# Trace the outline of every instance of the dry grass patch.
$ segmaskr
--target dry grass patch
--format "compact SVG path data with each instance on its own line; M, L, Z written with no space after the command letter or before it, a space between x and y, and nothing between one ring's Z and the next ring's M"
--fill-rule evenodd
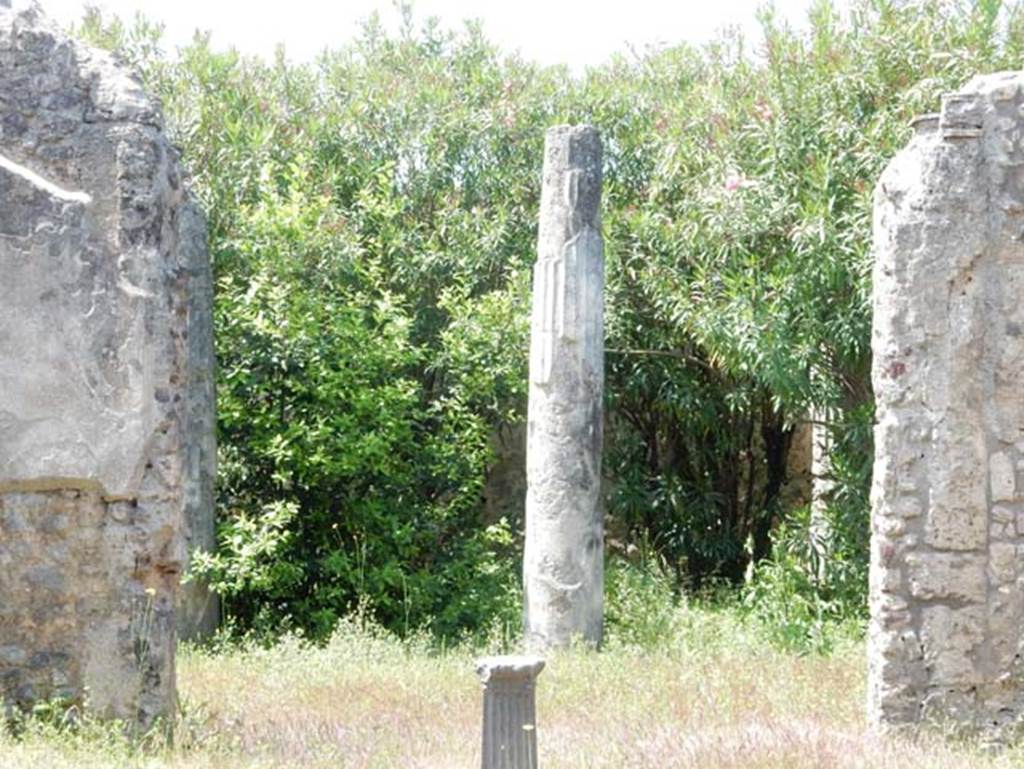
M990 769L1021 766L1024 752L990 756L967 746L948 746L934 735L911 742L887 742L869 733L864 722L864 652L859 642L844 643L832 656L800 656L771 650L754 629L728 614L688 609L671 637L653 651L615 645L599 655L580 651L552 656L538 684L540 758L544 769L664 769L668 767L711 769L923 769ZM136 750L109 729L92 724L68 731L34 723L21 738L0 740L0 768L107 769L277 769L285 767L468 769L479 767L480 692L473 670L474 651L462 649L439 654L423 642L399 642L376 630L346 624L327 647L315 648L290 639L270 649L236 648L218 652L186 651L179 662L184 707L175 748Z

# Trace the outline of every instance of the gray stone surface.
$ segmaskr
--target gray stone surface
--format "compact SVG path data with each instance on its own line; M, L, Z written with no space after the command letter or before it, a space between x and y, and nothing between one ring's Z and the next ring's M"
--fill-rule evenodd
M480 659L477 664L477 672L484 689L482 745L482 769L537 769L538 763L535 694L537 677L546 664L540 657L524 656L502 656Z
M831 409L820 407L811 412L811 480L810 527L811 544L817 558L816 573L819 578L825 578L829 556L829 545L832 535L829 512L835 487L831 459L833 439L829 425L834 416Z
M207 245L206 221L203 212L193 201L187 199L178 212L178 251L188 277L187 411L185 489L185 531L187 551L190 555L199 550L212 552L216 546L214 485L216 473L216 430L214 376L215 362L213 332L213 277ZM188 577L183 584L178 605L178 633L182 640L198 640L210 636L219 624L219 602L203 581Z
M525 627L528 644L539 647L566 646L576 637L595 646L601 642L603 619L603 520L601 489L603 361L603 248L600 219L602 142L596 130L588 126L556 126L546 136L537 261L534 270L528 421L526 529L524 560Z
M188 432L212 430L212 386L208 369L209 313L197 305L209 301L204 228L183 187L176 156L164 136L158 107L111 57L69 40L26 0L0 0L0 315L0 595L0 696L10 707L55 697L85 703L95 713L145 725L174 708L175 605L185 556L186 488L196 508L212 483L212 437L188 438ZM207 286L190 298L190 289L206 280Z
M1003 740L1019 732L1024 714L1022 561L1024 542L1017 523L1024 511L1024 488L1018 475L1024 455L1024 242L1024 73L1002 73L974 79L943 100L941 114L917 120L913 141L889 164L876 189L873 354L873 383L877 401L872 526L869 710L875 724L894 726L932 720L949 721Z
M485 521L489 524L505 518L519 526L524 519L527 484L526 471L526 423L518 423L500 427L492 433L490 442L494 459L489 467L483 493L484 501Z

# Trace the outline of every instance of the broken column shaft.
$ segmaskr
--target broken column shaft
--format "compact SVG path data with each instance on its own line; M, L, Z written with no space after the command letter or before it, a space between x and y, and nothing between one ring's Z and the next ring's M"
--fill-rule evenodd
M505 656L481 659L477 664L477 671L484 688L482 755L482 769L534 769L538 766L535 703L535 681L545 664L543 659L536 657Z
M526 532L524 563L524 605L527 642L534 647L566 647L575 637L595 646L601 641L603 610L603 522L600 496L602 443L603 351L603 245L600 231L601 165L602 151L599 133L591 126L559 126L549 129L546 138L537 261L534 273L528 422Z

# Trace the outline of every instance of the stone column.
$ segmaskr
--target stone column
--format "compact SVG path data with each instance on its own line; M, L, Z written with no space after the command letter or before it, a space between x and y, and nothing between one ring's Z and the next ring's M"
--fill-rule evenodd
M824 579L827 569L827 563L829 556L828 547L832 534L832 529L828 511L835 485L832 475L831 455L833 448L829 423L835 418L834 409L819 407L811 411L811 473L812 481L810 513L810 528L811 546L817 560L815 571L818 579Z
M526 531L524 562L524 619L528 645L541 648L567 646L575 636L596 647L601 641L603 619L603 519L600 496L601 476L603 369L603 245L600 232L601 144L598 132L590 126L559 126L549 129L546 138L537 261L534 272L528 421Z
M876 188L872 382L876 397L875 456L873 479L869 654L869 703L871 720L886 727L932 720L982 730L1001 740L1024 732L1024 485L1019 481L1024 464L1024 245L1020 237L1024 227L1024 73L1010 72L974 78L960 92L943 97L941 114L916 121L914 139L890 163Z
M482 769L534 769L538 766L535 705L535 681L545 664L543 658L527 656L504 656L480 659L477 664L477 671L484 688L482 751Z
M192 556L198 551L213 552L216 548L216 527L214 489L216 474L216 424L214 380L215 362L213 316L213 277L206 236L207 230L205 215L193 201L189 200L178 211L178 232L179 250L188 278L187 340L186 431L184 493L184 532L189 560L185 569L190 568ZM177 610L178 639L193 641L212 636L218 625L220 609L217 597L204 581L190 576L181 586Z

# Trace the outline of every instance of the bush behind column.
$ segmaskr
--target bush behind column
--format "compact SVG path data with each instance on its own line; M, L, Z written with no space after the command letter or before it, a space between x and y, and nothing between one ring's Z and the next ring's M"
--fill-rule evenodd
M816 639L820 622L861 613L864 604L871 405L869 381L870 212L873 183L889 158L909 137L908 121L975 72L1021 67L1024 23L1019 3L856 1L840 15L829 2L814 3L808 29L794 33L765 11L756 41L725 34L710 45L625 53L580 76L531 64L495 48L476 24L451 33L406 13L396 34L371 19L356 39L306 65L215 51L204 36L174 54L161 49L159 30L140 20L130 27L90 12L79 33L130 58L162 99L209 216L217 282L220 552L198 559L239 629L325 633L360 604L402 633L424 627L444 637L518 627L519 519L486 520L481 493L494 461L491 436L524 418L529 298L544 128L556 122L592 122L603 132L606 158L604 221L608 280L608 525L611 555L629 558L639 547L679 590L747 582L747 605L797 645ZM838 445L829 558L822 576L807 541L806 518L783 491L793 428L814 406L831 408Z

